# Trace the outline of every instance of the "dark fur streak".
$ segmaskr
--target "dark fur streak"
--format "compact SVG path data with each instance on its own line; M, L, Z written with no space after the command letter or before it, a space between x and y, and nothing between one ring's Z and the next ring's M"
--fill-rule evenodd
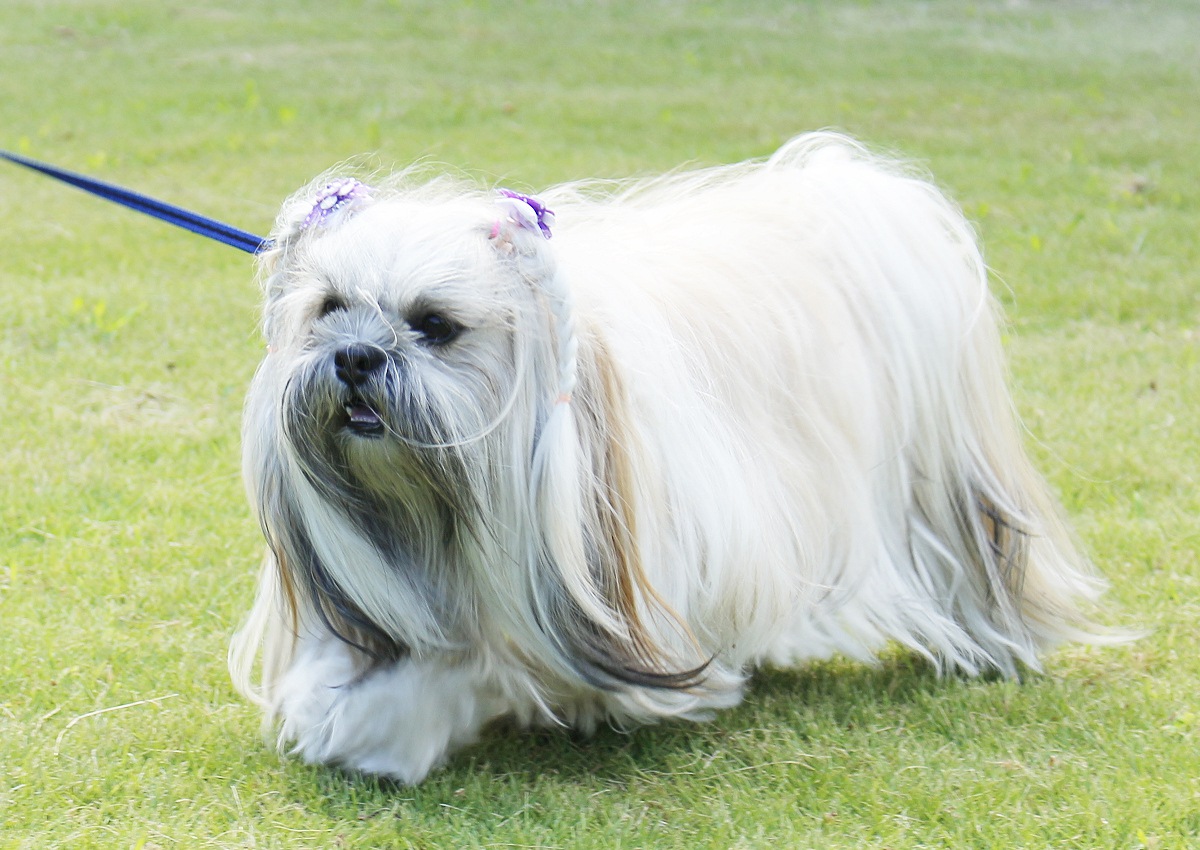
M557 617L574 620L578 625L564 627L560 632L569 635L571 644L566 650L566 655L578 674L591 686L608 691L618 691L629 685L670 690L685 690L699 685L714 657L693 668L673 672L654 669L650 665L640 664L636 649L597 629L573 603L559 603L558 608L566 608Z
M324 626L341 641L358 650L378 664L398 660L408 654L408 647L385 632L365 615L330 578L318 558L293 506L285 499L281 506L283 526L287 530L282 541L278 535L267 535L273 549L282 548L285 562L294 566L294 572L300 579Z
M979 511L991 521L991 532L988 542L993 557L1000 569L1002 578L1009 592L1019 598L1022 584L1028 537L1028 532L1012 522L1011 518L1001 512L990 501L978 496L976 502Z

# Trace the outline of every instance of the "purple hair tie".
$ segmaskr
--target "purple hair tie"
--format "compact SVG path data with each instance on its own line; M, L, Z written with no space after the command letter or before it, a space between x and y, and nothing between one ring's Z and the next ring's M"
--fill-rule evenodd
M314 226L324 225L331 216L355 202L370 197L370 188L354 178L344 178L329 182L317 193L310 211L301 225L301 231Z
M498 190L503 199L500 203L508 208L510 219L518 226L529 230L537 229L547 239L551 238L551 229L555 223L554 213L536 198L518 193L507 189L502 188Z

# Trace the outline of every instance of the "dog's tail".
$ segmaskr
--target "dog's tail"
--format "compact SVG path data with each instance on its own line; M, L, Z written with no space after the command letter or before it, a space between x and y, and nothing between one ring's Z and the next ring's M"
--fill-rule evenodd
M917 569L944 577L943 596L955 621L970 635L980 652L951 657L956 666L969 672L990 667L1015 676L1018 663L1037 669L1039 654L1064 641L1105 642L1121 638L1118 633L1100 628L1090 618L1106 585L1083 554L1045 480L1037 473L1023 446L1020 423L1009 397L996 324L990 311L976 322L962 355L958 391L960 401L945 413L956 425L936 447L919 440L910 453L912 498L908 512L910 554Z

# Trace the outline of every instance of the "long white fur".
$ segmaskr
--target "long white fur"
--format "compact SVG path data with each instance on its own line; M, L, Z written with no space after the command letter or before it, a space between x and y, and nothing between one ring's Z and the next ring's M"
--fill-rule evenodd
M842 654L868 660L892 640L964 674L1038 667L1038 654L1063 639L1095 638L1078 606L1097 598L1103 585L1077 553L1052 498L1024 455L1006 386L995 310L972 229L934 186L841 137L825 133L797 137L769 160L610 186L567 185L540 196L558 218L553 240L516 230L494 237L496 208L485 192L445 183L384 188L373 203L314 233L298 231L309 191L285 206L265 268L269 353L251 389L244 426L248 489L267 533L281 518L270 481L290 490L299 518L337 585L378 626L411 649L403 659L377 663L330 633L310 598L291 593L276 556L267 556L254 609L230 651L234 680L279 722L281 739L302 757L417 782L496 717L578 725L642 723L669 716L699 717L739 701L750 669ZM415 560L394 565L310 484L280 425L287 381L343 343L404 346L403 304L430 297L454 305L467 329L456 353L418 361L429 405L455 421L446 438L470 462L470 488L487 511L472 541L442 546L419 481L390 476L414 441L366 441L349 449L352 472L370 492L406 505ZM554 626L554 587L617 644L643 630L663 670L709 665L688 688L594 681L571 664L572 635ZM642 572L630 611L605 598L584 546L600 532L591 505L605 499L619 516L627 559ZM996 529L979 510L985 507L1027 541L1023 580L1006 580L985 556ZM333 332L313 321L313 305L331 285L355 303L354 324ZM630 474L619 492L595 478L606 457L626 463ZM578 358L579 379L569 404L559 399L565 348ZM486 394L455 376L491 372ZM617 384L601 393L603 373Z

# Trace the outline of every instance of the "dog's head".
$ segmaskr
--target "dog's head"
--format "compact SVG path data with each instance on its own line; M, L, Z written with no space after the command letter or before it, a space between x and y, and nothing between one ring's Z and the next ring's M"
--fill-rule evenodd
M557 330L548 323L541 303L554 270L537 237L499 218L494 203L468 196L440 202L419 198L355 199L331 219L315 221L301 209L282 225L278 248L265 258L267 301L265 320L270 366L279 381L283 433L310 475L341 490L337 498L407 498L435 483L445 499L461 508L466 491L464 467L515 409L537 417L536 396L554 370L555 346L537 344L552 340Z
M286 206L262 265L267 298L264 325L269 351L250 392L245 429L246 471L252 499L280 568L294 613L309 610L335 633L377 655L459 649L498 638L526 658L589 682L678 684L692 678L672 675L640 618L656 604L638 564L624 395L600 340L579 331L548 240L551 213L532 197L430 189L371 193L359 184L335 182Z

